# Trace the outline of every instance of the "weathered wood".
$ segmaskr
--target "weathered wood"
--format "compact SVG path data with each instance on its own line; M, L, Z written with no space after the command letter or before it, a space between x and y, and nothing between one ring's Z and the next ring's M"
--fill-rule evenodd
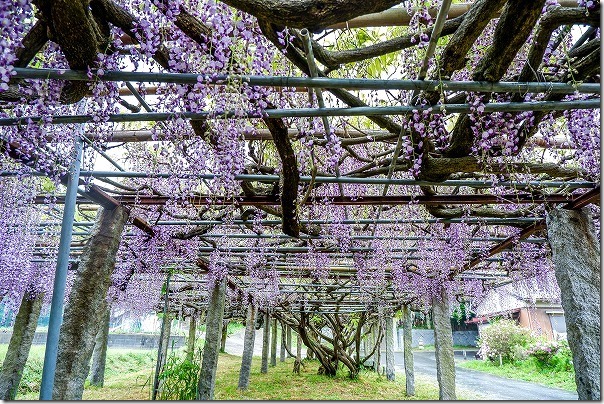
M277 348L277 336L278 338L277 329L277 320L276 318L272 320L271 331L271 344L270 365L272 366L276 366Z
M245 390L249 387L249 381L251 370L251 365L254 347L255 333L255 326L257 309L253 304L249 304L247 311L246 326L244 337L244 345L242 357L242 362L239 376L238 389Z
M449 310L448 297L444 288L439 295L433 298L432 303L432 309L434 329L435 349L437 376L439 387L439 400L456 400L455 383L455 370L452 333Z
M101 319L104 313L99 313L98 309L104 303L111 281L110 277L115 265L115 259L128 213L123 207L119 206L113 209L99 208L96 221L91 231L91 235L81 255L65 311L63 323L60 332L56 371L53 392L53 400L70 400L81 399L85 381L89 372L90 360L94 347L96 337Z
M194 314L189 317L189 326L187 342L187 356L189 360L193 360L194 354L195 345L196 337L197 319Z
M297 343L296 358L294 363L293 372L299 375L301 370L302 360L301 356L302 342L301 338L299 334L297 334Z
M393 325L393 317L390 315L386 315L385 320L385 334L386 356L386 376L387 380L391 381L395 381L395 371L394 344Z
M203 352L202 365L199 378L197 400L213 400L219 349L220 345L222 331L225 301L226 285L226 280L223 279L215 284L211 290L206 320L206 331Z
M296 156L288 136L288 129L283 119L273 118L265 118L264 122L272 135L274 143L282 163L281 175L282 175L280 199L281 199L282 221L282 232L293 237L299 237L300 229L297 202L299 179L299 174ZM275 107L272 104L268 103L267 108Z
M281 334L280 355L280 362L284 362L286 357L286 331L287 325L283 323L281 323Z
M600 351L601 326L600 307L601 278L600 269L600 246L594 230L589 208L578 210L567 210L560 208L554 208L549 211L546 218L549 242L551 247L556 277L561 293L562 306L564 310L569 344L572 354L579 400L601 400L600 387Z
M306 27L314 31L319 31L323 28L336 23L343 22L364 14L381 12L399 3L400 0L365 1L359 0L333 0L329 1L319 0L297 0L293 1L271 0L224 0L226 4L251 14L261 20L271 21L272 23L297 28L302 28Z
M262 354L261 365L261 373L265 375L268 371L269 354L270 340L270 317L268 312L264 313L263 336Z
M39 294L33 299L26 293L23 298L13 326L13 330L6 355L4 359L0 373L0 400L14 400L29 353L34 336L43 300L43 294Z
M104 314L102 318L99 330L95 339L95 344L92 356L92 363L90 373L90 384L96 386L103 387L104 383L108 337L109 333L109 325L111 309L109 304L107 302L103 308Z
M405 374L406 396L411 396L415 395L414 371L412 345L412 326L413 314L409 307L405 305L402 309L403 317L403 339L404 361Z
M288 354L291 352L292 348L292 329L291 327L286 325L285 327L286 333L286 350Z

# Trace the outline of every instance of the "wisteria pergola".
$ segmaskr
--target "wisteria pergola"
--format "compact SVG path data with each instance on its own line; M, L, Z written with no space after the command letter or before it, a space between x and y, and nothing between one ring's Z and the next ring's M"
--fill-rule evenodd
M224 316L244 317L249 305L293 328L330 374L338 362L359 367L358 346L364 326L402 311L431 309L446 320L450 305L482 296L490 289L518 280L555 272L562 295L581 399L599 399L599 374L595 378L592 347L600 341L587 329L599 285L590 271L600 266L592 220L600 214L600 2L487 0L453 4L449 1L268 1L242 0L185 2L92 0L88 2L11 1L3 8L0 74L0 147L3 151L0 181L5 196L0 224L34 235L21 253L8 246L4 254L28 253L29 265L55 271L52 299L41 399L80 399L101 317L93 314L109 301L118 306L161 310L192 318L207 311L208 331L213 324L218 339ZM213 348L205 343L199 398L213 398ZM27 226L9 216L16 205L43 212ZM322 345L310 318L318 318L334 330L330 348ZM453 361L438 364L442 399L456 397L446 379ZM29 285L0 287L0 297L23 294ZM349 318L361 319L354 335L339 335ZM63 303L69 272L74 278L64 316ZM94 169L97 157L114 171ZM345 352L356 341L357 361ZM578 283L587 297L575 295Z

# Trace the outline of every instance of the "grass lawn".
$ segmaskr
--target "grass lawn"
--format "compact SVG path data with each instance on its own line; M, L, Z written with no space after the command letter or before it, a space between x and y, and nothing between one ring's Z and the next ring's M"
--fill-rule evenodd
M508 378L529 381L552 387L556 387L571 391L576 391L575 375L573 371L563 372L557 372L539 369L532 360L528 360L512 363L505 363L501 366L497 363L486 360L477 360L458 363L459 366Z
M409 398L404 396L405 387L403 375L397 373L397 381L390 382L384 377L369 371L363 371L357 380L348 379L344 370L334 378L317 374L318 361L305 361L300 376L292 372L294 359L289 358L284 362L277 361L277 367L269 367L269 374L260 374L260 358L254 356L249 389L243 392L237 390L238 377L242 357L228 354L220 354L215 393L215 398L222 400L370 400L401 400L405 399L438 400L438 387L429 379L416 374L416 396ZM104 387L100 388L86 385L83 396L83 400L150 400L150 382L154 369L156 350L133 350L109 348ZM30 355L19 392L16 398L20 400L38 400L39 390L44 351L44 346L33 346ZM479 395L458 389L458 399L481 399ZM0 346L0 358L4 358L7 348L6 344Z

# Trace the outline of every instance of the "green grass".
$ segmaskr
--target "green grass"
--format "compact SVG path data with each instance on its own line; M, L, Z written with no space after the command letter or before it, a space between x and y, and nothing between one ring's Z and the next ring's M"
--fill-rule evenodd
M289 358L284 362L277 361L277 367L269 367L269 374L260 374L260 358L254 356L249 389L243 392L237 389L241 357L228 354L220 354L214 398L224 400L306 400L311 399L336 400L402 400L406 399L425 400L438 400L438 387L429 379L416 374L416 395L410 398L404 396L405 386L403 375L397 373L397 381L388 382L385 377L369 371L362 371L357 380L350 380L344 370L334 378L316 374L319 364L315 361L305 361L300 376L292 372L294 359ZM101 388L86 384L83 396L83 400L150 400L150 380L153 374L156 350L132 350L109 348L108 352L105 385ZM44 351L44 346L33 346L26 368L26 377L23 382L17 397L18 400L38 400L39 390ZM458 389L458 399L479 399L484 398L478 394ZM4 358L7 348L6 344L0 346L0 358Z
M517 361L513 363L505 363L501 366L496 362L478 360L459 363L458 365L463 367L504 377L532 382L552 387L556 387L571 391L576 391L575 375L573 371L557 372L545 369L539 369L533 360L528 359L523 361Z

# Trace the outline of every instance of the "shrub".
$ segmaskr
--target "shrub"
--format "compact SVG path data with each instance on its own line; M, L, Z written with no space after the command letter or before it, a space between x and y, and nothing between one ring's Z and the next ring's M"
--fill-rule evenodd
M534 360L538 368L551 370L559 372L569 371L573 369L572 360L572 354L567 341L549 341L538 341L529 347L527 352Z
M503 361L509 361L517 359L514 354L518 355L518 347L525 347L531 342L532 338L529 330L519 326L512 320L503 319L494 322L488 327L482 330L480 336L479 343L482 356L494 361L499 359L500 355Z
M199 364L186 356L181 356L173 353L167 360L162 371L159 376L160 381L157 399L162 401L169 400L195 400L197 395L198 379L200 368Z

